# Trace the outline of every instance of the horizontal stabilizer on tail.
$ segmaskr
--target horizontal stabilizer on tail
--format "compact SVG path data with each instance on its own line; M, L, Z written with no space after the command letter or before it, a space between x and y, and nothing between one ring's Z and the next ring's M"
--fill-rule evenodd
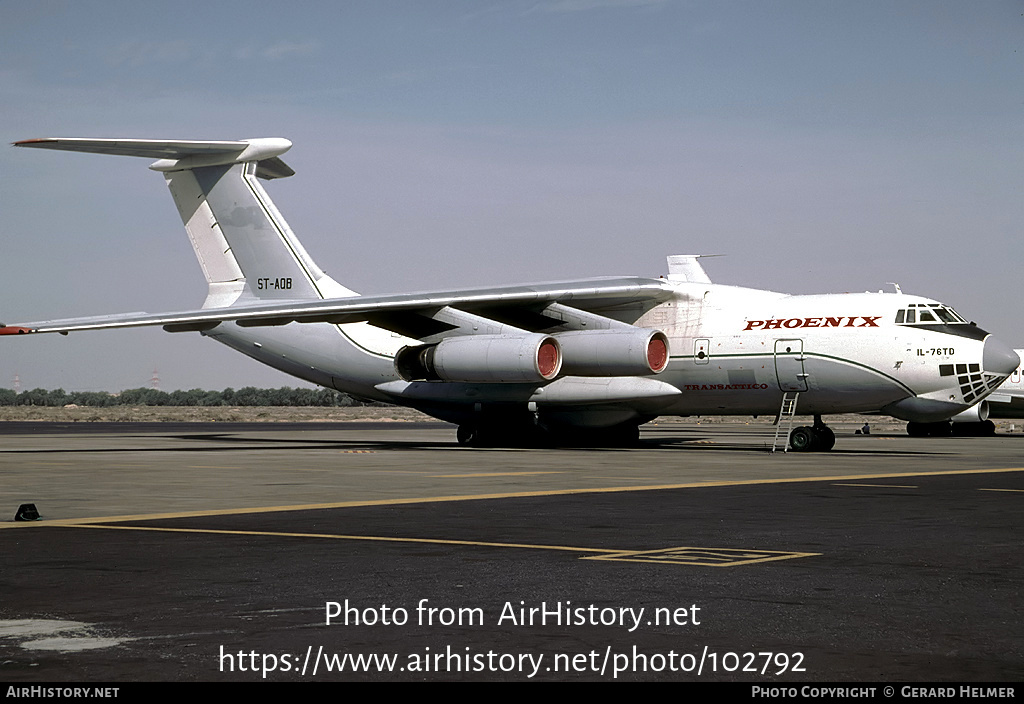
M120 139L46 138L14 142L13 146L114 155L146 157L159 160L149 168L160 171L172 171L207 166L249 162L257 162L256 176L266 179L281 178L294 175L294 171L278 157L291 148L291 141L280 138L265 138L225 141Z

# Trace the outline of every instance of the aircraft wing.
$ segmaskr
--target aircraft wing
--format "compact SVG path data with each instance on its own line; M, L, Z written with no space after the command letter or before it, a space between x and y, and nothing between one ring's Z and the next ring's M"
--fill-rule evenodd
M670 285L663 280L637 277L623 277L461 290L373 296L357 296L310 301L294 301L250 306L242 305L158 314L136 313L0 325L0 335L39 333L66 333L76 331L151 326L162 326L169 332L198 331L210 329L223 322L233 321L244 327L285 325L292 322L307 323L325 322L335 324L369 321L375 324L389 314L418 313L429 317L438 310L447 307L469 312L490 311L497 309L526 309L559 303L593 312L608 311L622 306L659 302L671 296Z

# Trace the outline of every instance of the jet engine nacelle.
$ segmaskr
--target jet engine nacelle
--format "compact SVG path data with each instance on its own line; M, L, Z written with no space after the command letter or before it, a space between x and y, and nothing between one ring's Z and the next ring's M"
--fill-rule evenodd
M668 366L669 356L668 338L662 331L648 329L632 328L564 332L555 335L562 349L563 361L562 374L581 376L635 376L648 375L661 372Z
M437 344L402 348L395 357L396 370L406 380L419 380L472 382L539 383L552 380L560 373L562 365L562 354L559 342L553 337L541 334L529 334L521 336L497 335L475 335L446 338Z
M954 416L950 420L955 423L977 423L986 421L989 416L989 405L987 400L983 400L977 404Z

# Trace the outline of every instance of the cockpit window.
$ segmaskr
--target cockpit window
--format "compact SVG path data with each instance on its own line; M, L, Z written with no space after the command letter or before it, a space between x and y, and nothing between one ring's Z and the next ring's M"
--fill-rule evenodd
M952 311L944 308L937 308L933 311L939 318L943 322L948 324L963 323L964 321Z
M957 314L953 309L938 303L916 303L897 311L895 322L899 324L909 325L920 324L934 324L938 323L950 325L968 324L966 320Z

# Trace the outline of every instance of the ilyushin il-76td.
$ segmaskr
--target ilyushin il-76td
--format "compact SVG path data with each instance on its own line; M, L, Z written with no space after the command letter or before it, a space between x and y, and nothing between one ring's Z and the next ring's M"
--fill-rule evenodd
M1016 352L942 303L903 293L792 295L711 283L696 255L669 256L667 274L660 278L623 277L362 297L323 273L299 242L259 182L295 174L279 157L292 146L288 140L194 141L53 138L17 142L15 146L155 158L150 168L163 173L209 285L202 309L162 314L129 314L5 325L0 334L33 334L157 325L170 332L197 332L296 377L360 397L409 406L458 426L457 438L462 444L483 445L535 439L630 443L639 437L639 426L659 416L708 414L810 416L814 422L793 429L788 440L793 450L830 450L836 437L822 419L830 413L881 413L917 423L941 422L976 407L1019 366Z

